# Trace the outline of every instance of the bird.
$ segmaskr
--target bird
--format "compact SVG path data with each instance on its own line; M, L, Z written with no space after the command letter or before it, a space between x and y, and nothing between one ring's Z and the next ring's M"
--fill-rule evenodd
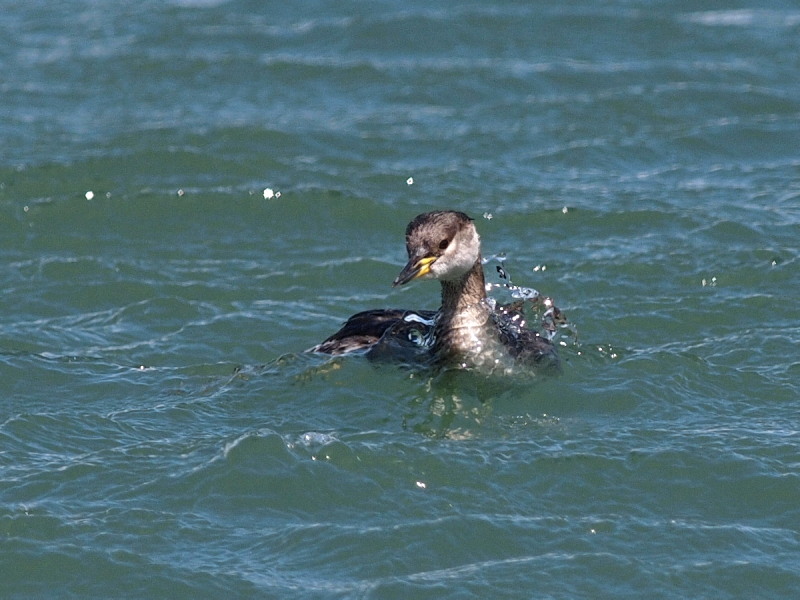
M338 356L361 351L370 359L436 367L450 367L470 369L488 373L509 372L516 366L524 365L558 371L560 367L558 355L552 341L526 327L521 305L499 305L487 296L481 253L480 238L472 218L460 211L438 210L417 215L407 226L405 236L408 261L394 280L393 287L401 286L418 279L437 279L441 286L441 306L436 310L374 309L360 312L350 317L338 331L307 351Z

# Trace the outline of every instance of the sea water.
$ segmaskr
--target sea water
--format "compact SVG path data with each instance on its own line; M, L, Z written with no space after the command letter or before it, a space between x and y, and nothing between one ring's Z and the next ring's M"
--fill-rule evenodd
M266 2L209 0L32 2L0 10L0 135L0 274L0 595L4 598L790 598L800 589L800 282L798 256L800 233L800 11L795 3L575 2ZM419 212L447 208L465 211L476 220L485 256L501 255L515 285L536 290L562 309L575 333L561 350L563 374L529 381L488 381L472 373L424 374L351 357L331 359L302 353L359 310L384 307L436 309L439 286L424 282L394 290L390 283L405 260L404 227Z

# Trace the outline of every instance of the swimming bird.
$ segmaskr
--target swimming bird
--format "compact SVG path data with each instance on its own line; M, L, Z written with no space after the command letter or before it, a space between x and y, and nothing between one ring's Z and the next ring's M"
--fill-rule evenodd
M370 359L470 368L484 372L507 371L518 363L558 369L559 361L553 343L526 327L520 307L498 307L487 297L480 247L480 238L472 219L463 212L447 210L421 213L408 224L405 235L408 261L393 282L393 287L404 285L416 279L438 279L441 285L441 306L437 311L421 310L377 309L360 312L350 317L341 329L308 351L338 355L363 350Z

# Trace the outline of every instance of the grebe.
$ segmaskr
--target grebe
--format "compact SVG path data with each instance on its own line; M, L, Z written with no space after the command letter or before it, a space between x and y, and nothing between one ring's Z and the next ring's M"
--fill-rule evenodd
M403 285L415 279L437 279L441 282L442 303L438 311L416 311L396 309L378 309L361 312L350 317L341 329L308 351L338 355L362 350L371 359L471 368L484 372L507 371L517 363L559 370L559 360L552 342L526 327L520 308L498 307L487 297L480 251L480 238L471 218L460 211L435 211L421 214L412 220L406 230L407 263L393 282L393 286Z

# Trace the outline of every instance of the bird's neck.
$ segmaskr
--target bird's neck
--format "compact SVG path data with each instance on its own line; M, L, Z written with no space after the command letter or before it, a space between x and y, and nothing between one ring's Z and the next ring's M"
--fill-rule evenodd
M485 280L480 256L471 269L458 279L441 281L442 295L441 316L446 320L450 320L453 316L464 313L486 298Z
M476 357L480 355L489 342L487 326L490 320L490 312L484 300L486 296L484 275L480 257L471 269L463 277L453 280L442 280L442 306L437 316L434 334L433 354L435 361L443 363L453 361L463 364L471 363Z

